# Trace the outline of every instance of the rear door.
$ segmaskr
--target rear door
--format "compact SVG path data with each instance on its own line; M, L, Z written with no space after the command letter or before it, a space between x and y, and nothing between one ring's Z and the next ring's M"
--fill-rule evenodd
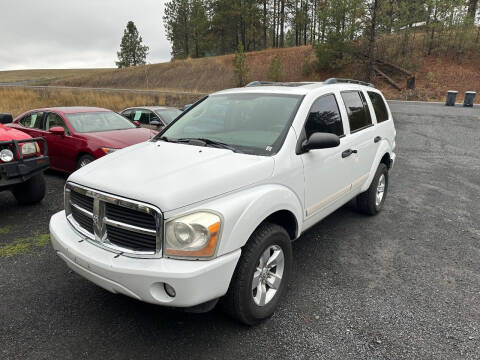
M319 97L313 102L303 130L307 138L316 132L331 133L340 136L340 146L332 148L311 150L301 155L304 167L305 183L305 198L306 220L310 219L315 222L340 206L345 202L349 192L352 178L351 173L353 158L349 157L342 157L342 153L350 148L349 140L345 135L344 124L338 104L337 97L333 92Z
M346 110L350 129L350 133L345 136L349 139L350 148L342 155L346 157L351 157L355 160L352 164L352 192L358 192L367 179L376 153L376 145L374 141L376 130L373 123L370 111L364 92L360 90L346 91L341 92L341 97Z
M45 112L41 111L34 111L27 114L21 119L18 122L18 127L21 131L25 132L34 138L37 137L45 137L46 133L43 129L43 124ZM42 152L44 152L44 147L43 142L38 142Z

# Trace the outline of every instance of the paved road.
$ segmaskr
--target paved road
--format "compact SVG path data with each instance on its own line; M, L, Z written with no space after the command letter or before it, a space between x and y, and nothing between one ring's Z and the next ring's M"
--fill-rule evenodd
M435 105L394 102L392 106L398 132L398 163L391 175L390 192L383 212L378 217L365 217L356 213L351 206L344 207L313 228L294 244L295 270L287 297L274 317L253 329L235 323L218 311L200 315L189 314L141 303L123 296L110 294L71 272L54 254L42 235L48 232L47 222L51 215L62 207L62 189L65 178L58 174L48 173L49 194L40 206L18 207L9 193L0 194L0 353L2 359L90 359L215 359L238 358L273 359L288 358L303 359L476 359L480 357L480 198L480 163L477 156L480 146L480 109L451 108Z

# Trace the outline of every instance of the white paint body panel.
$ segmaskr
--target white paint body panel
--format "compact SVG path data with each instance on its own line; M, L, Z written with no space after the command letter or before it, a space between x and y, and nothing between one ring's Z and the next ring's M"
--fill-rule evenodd
M203 261L129 258L121 255L114 259L114 254L85 241L78 243L81 237L70 227L63 211L53 216L50 225L53 246L63 260L76 272L110 291L121 293L149 302L174 306L192 306L224 295L227 290L242 248L256 228L270 215L281 210L290 212L296 219L297 228L295 237L369 187L379 163L386 152L394 162L395 127L387 104L390 120L377 124L373 107L366 93L375 89L353 84L321 85L313 84L299 87L267 87L232 89L220 93L233 92L298 94L304 97L280 150L274 156L257 156L235 153L229 150L158 141L138 144L104 157L72 174L68 181L96 190L153 205L162 210L165 220L200 210L209 210L221 214L223 223L215 258ZM312 103L319 97L330 93L335 93L343 121L345 136L341 138L341 144L337 148L314 150L297 156L296 147ZM351 135L345 108L339 93L344 90L364 91L374 125ZM160 294L152 295L152 284L166 282L178 289L174 300L165 301ZM356 148L359 152L343 159L341 153L348 148ZM375 144L375 136L379 136L383 139Z

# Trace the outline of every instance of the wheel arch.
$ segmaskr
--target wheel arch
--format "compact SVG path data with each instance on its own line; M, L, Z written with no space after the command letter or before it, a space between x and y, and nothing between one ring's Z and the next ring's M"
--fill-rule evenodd
M367 180L361 188L361 192L366 191L369 187L375 175L377 169L380 163L384 163L387 167L387 169L390 169L392 165L392 158L391 154L392 150L386 141L382 141L378 149L374 160Z

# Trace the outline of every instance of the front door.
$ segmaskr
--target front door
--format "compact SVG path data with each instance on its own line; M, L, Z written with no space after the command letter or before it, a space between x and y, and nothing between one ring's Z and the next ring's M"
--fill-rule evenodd
M350 139L345 136L343 123L335 93L320 96L312 105L304 129L307 138L315 132L333 133L340 136L340 146L332 148L312 150L301 155L304 167L305 183L305 220L311 219L315 222L342 205L348 197L353 176L351 169L356 158L349 156L344 156L344 152L351 148Z
M52 112L46 113L45 122L45 137L48 143L51 167L54 168L65 171L71 171L73 170L72 166L75 162L74 156L75 152L72 146L72 137L69 130L61 116ZM63 136L50 133L49 130L54 127L64 127L65 133Z

